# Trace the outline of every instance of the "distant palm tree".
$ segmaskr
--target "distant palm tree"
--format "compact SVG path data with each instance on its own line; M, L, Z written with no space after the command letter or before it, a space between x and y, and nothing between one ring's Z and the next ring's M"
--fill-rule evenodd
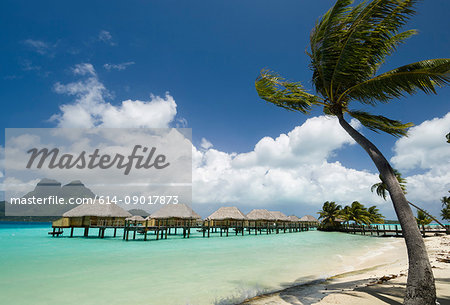
M320 218L325 226L336 226L336 219L340 214L341 206L336 204L337 203L333 202L326 201L323 205L322 210L318 212L319 216L319 220Z
M369 218L371 223L384 223L384 218L385 218L380 212L379 214L379 210L376 206L372 206L368 208Z
M386 185L383 181L381 175L379 175L381 182L372 185L371 189L372 193L375 189L377 194L385 200L386 200L387 193L387 189ZM399 183L404 194L408 193L407 192L406 189L406 179L404 179L399 171L395 169L393 169L395 176ZM409 204L418 210L419 210L437 223L445 229L447 230L447 229L444 224L443 224L433 216L421 208L414 204L409 201L408 202ZM443 199L446 198L445 196Z
M341 217L343 217L347 222L352 221L353 221L357 224L369 224L370 222L370 215L367 209L362 204L357 201L354 201L350 206L346 206L341 212Z
M441 211L441 215L442 219L446 220L450 220L450 197L446 196L444 196L441 200L443 208Z
M424 242L415 221L414 215L389 163L377 147L347 122L343 115L350 115L356 119L364 126L373 131L382 131L395 136L404 136L412 124L390 119L386 117L351 108L350 104L354 101L373 106L379 102L386 103L392 99L415 93L420 90L426 93L436 93L436 88L448 84L450 80L450 59L437 59L425 60L403 66L387 72L377 75L378 70L388 56L396 50L397 46L417 32L413 30L400 32L401 28L415 12L414 8L415 0L383 0L363 1L351 8L352 0L337 0L336 4L318 20L310 36L310 53L313 85L319 95L314 95L307 92L300 83L287 81L272 71L263 70L255 83L258 95L263 99L285 109L306 114L310 112L312 106L321 106L326 115L335 116L346 132L368 153L381 175L389 193L402 228L408 252L409 264L408 279L404 304L434 304L436 299L434 279Z
M381 197L385 200L386 200L387 194L388 188L387 190L387 185L384 183L381 175L379 175L380 181L379 183L375 183L371 188L371 192L372 192L376 191L377 195ZM404 194L407 194L406 189L406 179L402 178L401 174L398 170L394 169L392 169L397 180Z
M417 210L417 215L416 220L418 225L421 225L424 229L424 226L430 224L432 222L432 218L430 218L427 214L420 210Z
M450 197L446 196L442 197L441 201L443 206L449 205L450 203Z
M449 221L450 219L450 206L448 203L447 205L443 207L441 211L441 215L442 219L447 220Z

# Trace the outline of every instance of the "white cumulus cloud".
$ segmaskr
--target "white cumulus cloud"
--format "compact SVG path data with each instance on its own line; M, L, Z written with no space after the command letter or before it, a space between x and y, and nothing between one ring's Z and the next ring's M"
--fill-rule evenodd
M394 149L395 155L391 160L398 170L409 170L418 168L423 169L429 169L441 166L449 165L450 159L450 146L446 141L446 134L450 132L450 112L443 117L425 121L419 125L414 127L409 130L409 136L399 139L396 143Z
M286 209L301 211L316 211L320 208L324 201L331 200L346 204L356 200L366 204L385 204L382 200L370 192L370 186L378 181L378 174L347 168L338 162L331 163L327 161L334 151L355 143L339 125L336 119L324 116L310 118L302 125L296 127L287 134L282 134L275 139L268 137L261 139L250 152L237 154L222 152L212 148L206 149L203 145L201 150L193 149L193 202L198 203L218 205L230 204L239 206L246 210L253 208Z
M447 191L450 190L450 145L446 141L446 135L450 130L450 112L441 118L434 118L426 121L410 129L409 136L399 139L396 143L394 149L395 155L390 159L394 167L405 173L415 170L419 170L424 171L424 173L407 176L407 196L410 200L422 205L436 216L438 216L440 207L440 198L447 195Z
M57 83L53 86L56 93L75 96L75 102L68 104L64 104L60 106L60 112L52 116L49 120L57 122L58 127L84 128L99 127L138 127L161 128L169 127L170 124L174 119L177 113L175 100L168 93L163 97L151 95L149 101L131 100L122 101L119 105L113 105L105 100L111 96L108 91L98 77L93 66L88 63L76 65L72 70L75 75L84 76L84 79L74 82L66 84Z

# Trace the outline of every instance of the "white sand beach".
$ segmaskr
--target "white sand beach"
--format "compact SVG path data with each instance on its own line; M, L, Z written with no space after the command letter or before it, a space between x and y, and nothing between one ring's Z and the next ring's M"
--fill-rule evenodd
M405 245L403 239L398 239L398 242L393 243L394 247L380 255L376 254L354 267L356 271L349 272L332 277L322 282L309 285L301 285L292 287L273 293L256 297L241 304L250 305L286 305L290 304L301 305L333 305L340 304L355 305L402 304L406 284L408 264ZM450 272L450 236L426 237L425 241L436 281L438 301L441 305L450 304L450 282L449 278Z

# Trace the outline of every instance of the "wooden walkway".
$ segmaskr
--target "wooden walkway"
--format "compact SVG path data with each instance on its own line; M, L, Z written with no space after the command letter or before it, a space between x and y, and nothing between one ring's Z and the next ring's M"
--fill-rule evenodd
M401 226L396 224L376 225L366 225L346 224L341 227L340 231L345 233L356 234L368 235L384 237L403 237L402 230ZM439 226L420 226L419 228L423 236L424 237L429 236L433 236L441 234L450 234L450 228L448 225L446 230Z
M70 233L69 237L74 237L74 228L84 228L83 237L89 237L89 230L98 229L98 238L105 238L105 232L108 228L113 230L113 237L117 237L117 229L123 230L123 234L122 239L127 241L137 239L146 241L152 235L154 240L166 239L170 236L180 235L184 238L190 238L192 230L202 233L202 237L223 236L227 237L231 235L237 236L270 234L289 233L308 231L318 226L312 223L288 223L261 227L249 226L210 226L203 224L192 226L177 227L173 226L147 226L144 224L136 222L125 222L125 225L96 225L84 226L60 227L54 226L52 230L48 234L54 236L62 236L65 229L69 229Z

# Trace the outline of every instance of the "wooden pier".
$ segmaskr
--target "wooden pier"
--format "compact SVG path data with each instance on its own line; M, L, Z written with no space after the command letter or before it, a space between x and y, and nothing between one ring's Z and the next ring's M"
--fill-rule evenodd
M252 226L244 224L240 226L224 225L213 225L207 221L193 225L188 221L181 225L170 225L169 223L159 222L158 225L151 225L148 219L144 222L130 221L125 221L123 225L90 225L63 227L53 226L53 230L47 234L54 236L59 236L63 235L63 230L66 229L70 230L69 238L74 236L74 229L79 228L83 228L83 237L89 237L89 231L95 230L96 234L99 238L104 238L106 229L113 229L113 237L117 237L117 229L123 230L122 239L126 241L139 239L146 241L151 237L155 240L166 239L170 236L174 236L178 235L184 238L190 238L192 230L202 233L202 237L208 238L214 236L227 237L231 235L237 236L270 234L289 233L308 231L316 227L316 223L298 222L277 224L273 223L266 226Z
M374 236L387 237L403 237L402 230L401 226L397 224L375 225L367 225L347 224L343 224L340 229L341 233L342 232L353 234L370 235ZM443 234L450 234L450 227L444 228L437 226L419 226L419 230L421 231L423 237L429 236L433 236Z

